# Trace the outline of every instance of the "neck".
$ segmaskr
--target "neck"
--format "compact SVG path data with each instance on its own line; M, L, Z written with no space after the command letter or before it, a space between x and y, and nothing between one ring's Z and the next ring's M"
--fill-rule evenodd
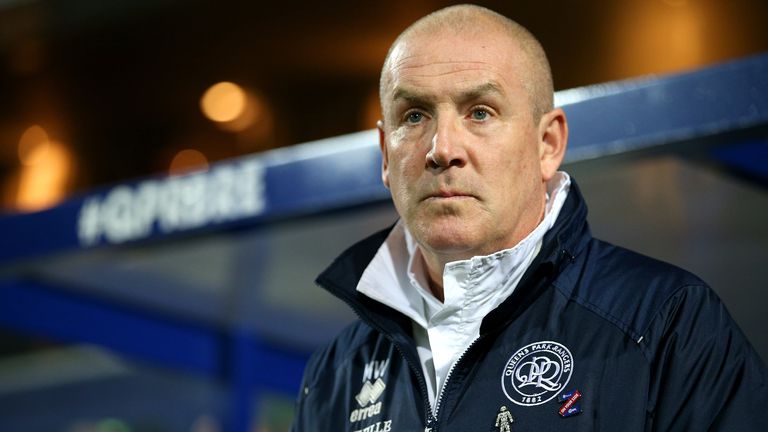
M439 301L444 302L443 277L443 270L446 264L451 261L445 260L439 260L434 263L435 256L424 254L422 248L422 253L424 257L424 262L426 267L426 271L428 276L429 288L432 293Z

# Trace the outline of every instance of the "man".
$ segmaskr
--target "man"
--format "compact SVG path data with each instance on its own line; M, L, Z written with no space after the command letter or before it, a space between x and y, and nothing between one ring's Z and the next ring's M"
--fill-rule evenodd
M586 207L574 180L558 169L566 149L568 130L564 111L554 108L551 74L541 46L525 29L496 13L474 6L457 6L441 10L417 21L395 40L384 63L380 90L383 118L379 125L383 161L382 176L401 219L393 228L364 240L343 253L318 279L318 283L349 304L361 318L309 361L298 403L294 431L534 431L767 430L763 412L768 403L765 368L712 291L695 276L671 266L591 238L586 221Z

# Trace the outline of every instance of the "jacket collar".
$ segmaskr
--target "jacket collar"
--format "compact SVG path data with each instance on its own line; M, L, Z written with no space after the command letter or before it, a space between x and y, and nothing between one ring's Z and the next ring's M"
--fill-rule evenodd
M481 335L501 328L515 319L550 286L552 281L565 270L585 248L592 238L587 221L587 207L579 188L572 177L569 195L561 210L555 225L545 234L540 252L531 264L521 279L518 289L497 308L489 313L483 321L480 331Z
M541 250L524 275L517 289L500 307L488 314L481 328L481 334L499 327L512 320L530 304L549 285L545 282L561 272L582 250L591 237L586 220L587 210L586 205L575 180L571 178L571 184L568 196L553 227L545 234ZM318 284L350 305L357 314L367 323L386 333L400 330L410 334L410 320L405 316L357 291L356 287L363 273L391 231L391 227L364 239L346 250L315 280Z

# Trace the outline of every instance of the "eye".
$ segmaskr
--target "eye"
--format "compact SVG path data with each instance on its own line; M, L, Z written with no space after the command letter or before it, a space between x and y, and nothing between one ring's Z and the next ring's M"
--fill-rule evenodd
M409 112L406 116L406 121L411 124L416 124L420 123L423 119L424 116L423 113L416 111L411 111L413 112Z
M481 108L477 108L472 111L471 114L472 119L475 120L482 121L487 119L490 113L486 110Z

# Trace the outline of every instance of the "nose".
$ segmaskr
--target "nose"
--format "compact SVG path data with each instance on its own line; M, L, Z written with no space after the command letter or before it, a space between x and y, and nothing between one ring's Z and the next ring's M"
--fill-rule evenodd
M466 163L466 155L464 150L460 132L454 122L448 120L444 121L438 120L437 129L432 139L430 151L426 155L426 164L428 169L433 170L444 170L453 167L463 167Z

